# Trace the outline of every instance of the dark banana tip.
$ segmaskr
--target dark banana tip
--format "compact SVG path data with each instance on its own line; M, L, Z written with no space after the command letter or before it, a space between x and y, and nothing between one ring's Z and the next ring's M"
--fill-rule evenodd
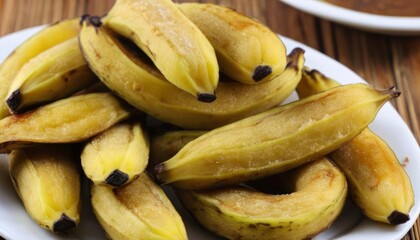
M214 101L215 99L216 101L216 95L214 94L203 93L199 93L197 96L197 99L202 102L206 102L209 103Z
M391 98L396 98L400 96L401 95L401 91L400 91L394 86L393 86L388 89L383 90L379 91L383 94L389 94Z
M62 214L59 220L56 221L53 225L53 231L59 233L63 233L68 231L76 227L76 222L74 221L65 214Z
M97 16L90 16L89 14L85 14L81 16L79 23L81 26L85 22L97 28L101 27L102 25L101 17Z
M272 73L272 68L270 66L264 65L260 65L255 68L254 73L252 77L255 82L256 82L260 81L266 77L270 74Z
M163 180L161 178L160 174L165 171L165 167L164 163L161 163L159 164L154 167L155 179L159 184L163 184Z
M87 21L89 19L90 15L89 14L85 14L80 17L79 25L83 25L83 22Z
M390 223L394 225L402 224L406 222L410 219L409 215L398 211L394 210L387 218Z
M16 113L21 102L22 98L21 99L21 94L19 89L13 91L11 95L7 98L6 103L11 112Z
M116 169L106 178L105 183L112 186L116 187L120 186L128 181L129 177L128 174L125 173L117 169Z

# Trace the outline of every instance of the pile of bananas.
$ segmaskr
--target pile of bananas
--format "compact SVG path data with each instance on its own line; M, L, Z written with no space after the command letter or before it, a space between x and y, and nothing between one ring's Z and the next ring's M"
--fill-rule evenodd
M379 91L365 84L340 85L318 72L304 67L304 50L296 48L287 55L285 47L277 35L260 23L225 7L194 3L176 4L169 0L118 0L108 14L102 17L85 15L78 19L65 20L47 27L19 46L0 66L0 133L0 153L8 154L11 178L27 212L41 226L57 233L67 232L79 225L81 200L80 194L82 173L90 179L91 204L97 220L111 239L187 239L186 229L180 216L159 185L166 184L173 187L180 201L203 226L217 234L230 239L308 239L327 229L340 213L349 194L369 219L395 225L409 221L409 213L414 201L410 180L390 147L367 128L383 104L401 93L393 89ZM280 105L295 89L301 99L285 105Z

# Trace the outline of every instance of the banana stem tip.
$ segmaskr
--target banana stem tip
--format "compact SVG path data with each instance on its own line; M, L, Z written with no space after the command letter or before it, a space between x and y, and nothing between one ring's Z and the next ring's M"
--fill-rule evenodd
M400 91L394 86L393 86L388 89L382 90L379 91L383 94L391 95L389 96L392 98L396 98L400 96L401 95L401 91Z

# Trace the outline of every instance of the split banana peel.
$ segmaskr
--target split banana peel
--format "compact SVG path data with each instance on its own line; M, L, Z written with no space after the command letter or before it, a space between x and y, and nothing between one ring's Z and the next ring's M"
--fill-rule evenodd
M184 91L188 92L202 102L213 102L216 98L215 92L219 79L219 66L214 49L208 40L200 30L178 9L177 5L170 0L117 0L109 12L102 20L104 25L121 35L132 40L141 49L145 52L168 81Z
M33 111L7 117L0 121L0 153L5 153L11 150L24 147L38 143L58 143L81 142L105 130L115 124L129 117L133 110L124 102L109 93L92 93L90 94L80 95L67 98L45 105Z
M281 103L293 92L301 78L301 73L304 63L304 50L296 48L290 53L288 67L277 77L270 82L253 85L249 85L233 82L219 82L217 89L218 99L211 103L203 103L169 83L157 69L141 58L125 45L111 32L103 26L96 27L91 20L85 20L79 37L81 48L86 60L91 68L100 79L104 83L118 95L137 108L160 120L188 129L212 129L267 110Z
M53 232L66 232L76 228L80 220L81 201L80 192L81 187L79 167L77 163L79 157L74 152L70 146L58 145L42 145L35 147L27 148L19 150L14 150L8 155L11 179L18 194L26 210L31 217L36 222L42 227L48 229Z
M110 238L116 240L148 239L165 240L167 239L186 240L187 238L185 227L180 216L159 185L158 186L145 171L139 177L128 184L118 188L114 189L105 186L95 185L91 185L91 201L93 210L100 224L104 229Z
M280 75L285 68L286 64L286 50L284 44L277 35L264 25L257 21L226 7L213 4L189 3L184 3L178 5L181 10L203 33L215 49L220 71L237 81L247 84L254 84L269 81Z
M359 206L367 217L373 220L395 225L404 223L409 220L409 214L410 210L414 204L414 194L410 180L408 176L395 154L385 141L375 134L367 128L352 140L330 154L331 157L346 176L349 184L349 194L354 202ZM296 89L300 97L306 97L340 85L338 83L315 70L305 69L301 81Z
M149 152L149 145L146 132L138 121L118 123L99 134L89 140L84 147L81 156L81 162L85 175L96 184L106 185L110 187L117 187L130 182L144 171L148 162Z
M11 113L16 113L20 112L25 108L50 102L67 97L97 82L98 80L94 73L91 71L83 57L79 47L77 36L76 36L46 50L33 58L23 66L17 74L12 83L7 96L6 103Z
M159 181L183 189L199 189L225 186L252 180L288 170L325 155L334 150L357 135L372 121L383 104L394 97L399 96L400 92L391 90L379 91L365 84L352 84L334 88L298 101L274 108L267 111L221 127L211 131L190 142L173 157L155 167L156 176Z
M24 42L13 51L0 66L0 119L10 115L8 108L5 103L6 99L7 99L10 88L15 77L22 67L32 59L47 50L65 41L78 36L80 28L79 23L79 19L70 19L61 21L46 27Z

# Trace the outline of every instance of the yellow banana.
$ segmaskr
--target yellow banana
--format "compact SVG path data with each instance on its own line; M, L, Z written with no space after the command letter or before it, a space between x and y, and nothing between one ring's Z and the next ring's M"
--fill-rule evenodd
M410 180L393 151L382 139L367 128L352 140L339 148L330 155L334 161L346 176L349 184L349 194L353 200L362 210L367 217L373 220L393 224L401 224L409 220L409 213L414 203L414 195ZM297 90L300 97L306 97L339 85L338 83L315 70L310 71L306 69Z
M280 106L256 115L213 130L190 142L173 157L155 167L157 177L162 183L171 184L178 188L189 189L199 189L229 185L263 177L287 170L324 155L334 150L357 135L372 121L383 104L401 93L396 91L378 91L364 84L353 84L335 88L330 90L286 105Z
M36 143L56 143L77 142L85 140L105 130L120 121L129 117L132 109L123 102L112 95L108 93L92 93L67 98L45 105L33 111L22 114L10 116L0 120L0 153L4 153L10 150L22 147Z
M303 50L295 49L290 54L290 61L287 68L281 75L269 82L255 85L247 85L234 82L220 82L217 89L218 93L218 99L211 103L203 103L166 81L159 71L154 68L130 49L123 45L105 27L95 27L90 24L84 23L79 37L83 54L92 69L101 80L112 90L131 104L136 107L160 120L185 128L204 129L212 129L255 114L276 106L288 97L294 90L301 77L301 72L304 62Z
M54 101L68 96L97 82L97 78L89 68L81 53L79 46L77 37L72 38L46 50L33 58L23 66L17 74L10 88L6 102L10 111L15 114L26 107Z
M68 20L65 20L51 25L45 28L27 40L14 50L0 66L0 119L10 115L8 108L4 102L8 96L9 90L14 78L23 66L33 58L48 49L67 40L77 36L79 33L80 28L78 19L72 19Z
M197 97L199 101L207 102L211 102L216 99L215 92L219 78L219 68L215 52L210 43L200 30L183 14L171 0L117 0L113 7L103 19L103 24L118 33L134 41L149 57L165 77L169 81L179 88Z
M272 80L284 71L286 64L286 50L284 44L277 35L261 23L237 12L229 8L212 4L188 3L178 4L181 10L205 35L215 49L219 64L220 70L234 80L247 84L254 84Z
M163 191L149 176L145 171L139 177L128 184L114 189L105 186L95 185L91 185L91 201L93 210L100 224L111 239L118 240L146 239L148 240L187 239L185 227L181 218Z
M290 194L271 195L260 192L254 189L242 186L231 187L214 190L178 190L177 195L183 204L203 226L216 233L229 239L280 239L288 240L309 239L327 229L340 213L345 203L347 191L347 184L344 176L328 159L323 158L309 163L285 173L288 177L276 183L280 187L290 189Z
M80 192L80 174L78 170L78 156L73 152L69 146L49 145L39 145L41 146L18 150L14 150L8 155L9 159L10 174L16 190L25 208L34 221L38 223L41 227L48 229L54 232L66 232L76 227L80 220L80 209L81 205Z
M148 162L149 152L149 145L147 136L139 122L126 122L115 125L89 140L82 151L81 158L81 162L85 175L96 184L101 184L113 187L117 187L130 182L136 177L144 171Z

